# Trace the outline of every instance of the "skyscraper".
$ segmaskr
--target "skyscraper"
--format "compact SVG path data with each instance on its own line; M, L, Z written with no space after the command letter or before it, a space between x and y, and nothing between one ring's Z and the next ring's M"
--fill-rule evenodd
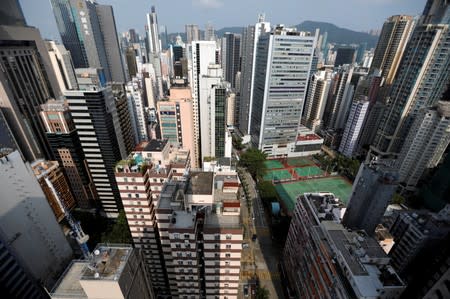
M351 80L354 69L349 66L345 66L337 69L337 70L333 75L329 94L323 117L324 129L331 129L335 130L344 129L346 117L352 101L354 91L354 87L351 83Z
M302 195L297 199L283 253L282 268L290 288L293 292L295 298L398 298L405 288L405 284L390 264L390 260L375 239L362 232L347 230L340 222L343 204L330 193L323 192L319 193L309 193Z
M199 115L201 120L200 129L201 160L202 164L206 157L212 157L221 158L227 156L225 152L226 132L226 101L228 90L227 86L222 80L223 77L222 70L219 65L208 65L207 74L203 75L200 80L200 86L199 105L200 113Z
M449 24L450 2L441 0L429 0L426 5L424 11L413 32L406 48L388 99L389 106L385 112L372 147L372 153L381 156L394 156L399 153L413 123L421 108L433 106L440 100L447 87L450 77L449 67L450 63L449 46L448 40L450 36Z
M135 144L149 139L147 131L147 117L145 112L145 108L143 98L143 93L142 88L140 85L140 80L134 77L133 80L127 83L126 87L126 91L128 103L128 107L130 114L131 122L135 138Z
M412 16L400 15L396 15L388 18L383 25L383 27L375 50L373 59L370 70L371 73L376 69L380 70L382 75L385 79L385 82L388 86L392 84L398 69L402 57L408 41L414 26L414 21Z
M312 76L309 83L308 90L308 95L306 100L303 114L302 123L304 125L312 130L317 133L321 129L323 122L323 116L324 112L327 102L329 91L331 84L331 73L326 71L320 71Z
M125 68L123 59L119 44L116 27L115 19L113 9L111 5L102 5L98 4L95 6L98 19L99 23L106 54L106 58L108 67L111 74L111 81L118 83L125 83L126 81Z
M313 53L316 41L316 37L304 32L298 32L294 29L278 26L269 34L260 35L256 55L255 80L253 88L253 97L252 101L250 131L253 145L270 155L287 155L290 147L287 145L296 141L299 126L306 94ZM296 68L292 69L294 63Z
M214 27L211 22L208 22L205 27L204 38L205 41L215 41L216 39L215 31Z
M241 133L245 135L250 134L250 129L249 125L250 119L253 95L253 87L255 79L255 66L257 46L260 34L270 32L270 22L264 22L264 15L260 15L258 21L255 25L249 26L244 29L241 41L241 54L242 58L241 65L241 73L239 111L239 118L238 122Z
M12 26L1 25L8 19L2 17L0 21L0 68L4 71L0 72L0 108L9 127L13 133L21 152L27 161L33 161L39 158L52 158L52 154L47 141L43 124L39 116L39 105L44 104L49 98L59 96L60 92L58 83L52 68L50 59L45 44L41 38L38 30L32 27Z
M416 117L411 129L405 139L405 142L398 156L395 166L399 169L400 181L405 188L410 189L415 187L424 173L428 170L437 166L440 161L442 156L450 142L450 102L439 101L437 107L422 109Z
M351 229L361 229L370 235L374 234L376 226L381 223L381 219L397 187L398 181L398 175L395 170L372 161L370 164L362 163L353 184L351 196L345 213L343 219L343 225Z
M186 40L187 45L192 43L192 41L196 41L200 39L199 36L199 30L198 25L191 24L187 24L186 26L185 24L185 30L187 42Z
M222 62L221 64L224 71L224 77L226 81L230 83L232 88L236 87L235 81L237 72L240 71L240 53L241 35L227 32L222 38L222 43L221 54Z
M340 145L339 150L342 154L348 157L352 157L357 147L358 141L360 137L361 133L361 129L363 125L366 118L369 104L369 102L365 96L362 96L360 99L352 103L351 109L349 114Z
M41 110L40 114L45 125L46 133L52 151L55 158L64 169L66 175L78 205L81 208L90 208L92 203L96 198L96 193L92 184L89 173L86 167L85 158L79 137L73 121L71 117L67 102L63 101L58 101L50 100L45 104L41 105Z
M341 66L345 64L352 64L356 61L355 60L356 49L352 47L338 47L336 52L336 56L334 66Z
M108 217L117 217L118 211L122 206L114 174L114 167L117 161L121 160L121 155L115 129L119 124L114 97L112 93L111 87L94 90L78 91L68 91L63 94L67 100L73 121L80 137L81 144L90 174L98 196L99 203Z
M201 134L200 130L201 126L200 109L200 80L203 75L207 75L208 67L211 64L215 64L216 52L216 43L213 41L195 41L192 44L191 62L192 60L191 79L191 86L193 98L193 107L194 129L194 142L196 142L192 156L193 164L198 166L202 155L199 140L201 140Z
M2 296L9 298L29 298L44 299L48 297L43 288L40 286L38 281L30 275L26 269L22 266L20 262L9 247L7 242L0 230L0 256L2 256L2 261L3 265L8 265L8 267L2 267L0 270L0 283L2 286Z
M125 82L125 71L119 45L112 6L99 4L94 1L86 0L53 0L51 1L57 25L64 45L71 53L74 64L76 68L84 68L88 67L99 68L103 68L107 81Z
M149 53L158 54L161 52L161 47L160 43L159 30L156 11L154 6L151 7L151 12L147 14L148 38L148 49Z
M0 203L0 231L2 239L19 262L31 275L37 281L47 289L51 288L72 257L72 251L51 209L43 192L29 166L24 163L18 151L3 151L0 155L0 187L2 191L2 199ZM10 267L11 275L15 269ZM8 265L2 262L2 266ZM15 275L19 274L18 270Z
M74 71L74 68L70 52L66 50L64 46L57 44L53 41L46 41L46 45L48 49L50 60L58 82L59 88L62 91L74 89L77 89L78 87Z

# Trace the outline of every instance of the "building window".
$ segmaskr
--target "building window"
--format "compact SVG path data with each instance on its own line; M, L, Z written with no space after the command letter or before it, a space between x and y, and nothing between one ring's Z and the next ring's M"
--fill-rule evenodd
M174 236L174 239L179 239L179 235L180 234L176 233L172 236Z
M231 236L232 238L231 234L227 234L226 237L227 240L231 240Z
M137 192L135 195L136 198L139 198L139 194Z
M230 258L232 256L228 253L226 254L225 255L226 258Z
M185 239L189 239L190 235L189 234L185 234L184 237Z
M231 244L226 244L226 249L231 249Z
M133 197L132 196L129 192L128 197L129 198Z

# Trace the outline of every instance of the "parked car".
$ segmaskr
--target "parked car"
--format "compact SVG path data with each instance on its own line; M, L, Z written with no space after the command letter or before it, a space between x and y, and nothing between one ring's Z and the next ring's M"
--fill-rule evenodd
M252 236L252 241L256 241L257 237L256 233L255 235L254 233Z
M249 244L247 243L243 243L242 246L243 249L249 248Z
M245 297L248 297L249 295L249 289L248 285L244 285L243 292Z

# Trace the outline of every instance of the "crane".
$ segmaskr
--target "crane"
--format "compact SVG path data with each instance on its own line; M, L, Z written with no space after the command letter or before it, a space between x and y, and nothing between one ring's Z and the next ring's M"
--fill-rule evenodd
M82 229L80 223L73 218L69 210L61 199L58 191L54 188L53 184L48 177L45 177L45 181L54 195L57 202L60 208L63 212L70 226L72 231L71 231L79 245L83 254L84 258L87 259L90 253L89 249L87 245L87 241L89 240L89 235L85 234Z

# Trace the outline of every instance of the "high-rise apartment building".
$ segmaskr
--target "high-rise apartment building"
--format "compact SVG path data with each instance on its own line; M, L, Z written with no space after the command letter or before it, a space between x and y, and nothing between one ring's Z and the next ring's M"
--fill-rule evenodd
M99 4L94 1L86 0L52 0L51 3L62 41L66 49L70 51L74 64L76 68L103 68L107 81L125 82L125 71L119 45L112 6Z
M108 217L116 217L118 212L122 205L120 199L114 174L114 167L117 161L121 160L121 155L115 128L115 126L119 126L114 96L110 87L95 90L79 91L67 91L63 94L67 100L72 118L78 133L88 168L98 197L99 203L106 213Z
M308 90L308 95L305 104L302 120L302 124L309 128L317 133L321 129L323 122L323 116L327 102L329 91L331 84L331 73L326 71L320 71L312 76L309 83Z
M302 195L298 198L291 222L283 254L282 270L289 283L292 296L299 298L398 298L405 288L405 285L390 264L390 260L376 240L362 232L348 230L339 223L341 217L343 204L330 193L323 192Z
M32 27L1 25L8 19L3 17L0 21L0 68L4 71L0 72L0 108L9 127L13 133L20 150L27 161L33 161L39 158L53 158L46 138L43 124L39 116L39 105L43 104L51 97L55 97L60 95L59 85L53 71L47 49L37 29Z
M72 251L58 223L40 186L29 165L24 163L18 151L1 153L0 160L0 187L2 191L2 199L0 203L0 231L3 239L10 251L20 263L39 284L47 289L51 288L72 257ZM8 269L13 273L19 274L19 269L12 268ZM1 266L7 265L2 261Z
M216 43L213 41L194 41L192 45L191 61L192 65L191 72L191 86L193 98L193 108L194 130L194 150L192 154L192 158L195 164L200 163L201 157L202 157L200 145L201 134L200 130L201 126L200 109L200 81L203 75L207 75L208 71L208 66L211 64L215 64L216 58Z
M353 102L351 108L344 131L340 145L339 150L342 154L348 157L352 157L357 148L359 138L360 138L362 128L367 115L369 103L366 96L362 96L358 101Z
M71 117L67 102L63 101L58 101L50 100L45 104L41 105L41 117L45 125L45 131L52 151L55 158L64 169L67 178L76 200L77 204L80 208L90 208L92 203L96 198L96 193L87 168L86 169L85 157L79 137L73 121Z
M219 158L231 155L225 154L226 132L226 102L228 94L228 87L223 81L223 77L222 70L219 65L209 65L208 67L207 74L201 76L200 83L199 105L200 111L199 115L201 120L200 129L201 162L203 162L206 157L214 157Z
M76 89L78 89L78 85L75 77L74 68L70 52L66 50L64 46L56 43L53 41L46 41L46 45L48 50L49 57L58 82L59 88L62 91Z
M51 299L76 299L83 298L87 299L110 298L117 298L130 299L134 298L151 299L157 298L153 292L152 286L148 278L148 270L147 266L144 262L141 250L128 244L98 244L87 260L73 260L50 293Z
M198 25L191 24L187 24L186 26L185 24L185 30L187 42L186 40L187 45L192 43L192 41L196 41L200 40L199 34L199 30Z
M258 21L255 25L249 26L244 29L241 41L241 54L242 58L241 65L240 98L239 105L239 128L242 134L246 135L250 134L250 130L249 126L253 95L253 87L255 80L255 66L257 46L258 41L261 34L270 32L270 22L264 22L264 15L260 15Z
M169 294L169 283L165 267L163 251L160 236L155 218L155 208L158 202L165 183L171 179L176 170L172 167L172 163L184 164L181 167L180 175L184 175L185 169L189 168L189 153L180 151L169 156L169 144L165 141L160 141L152 140L138 148L129 158L121 161L115 167L116 176L134 244L137 248L141 248L143 252L145 262L150 267L150 275L154 289L157 295Z
M399 181L407 189L415 187L424 173L428 170L437 166L450 141L450 102L439 101L437 107L425 109L418 113L401 150L396 161L396 166L399 170Z
M353 64L355 61L356 55L356 49L353 47L344 47L342 46L337 48L336 52L336 56L334 65L335 67L340 66L347 64Z
M395 243L389 254L391 256L393 265L398 272L405 277L413 277L408 271L414 269L414 264L420 264L422 259L427 259L432 260L432 256L421 256L421 253L425 252L431 248L441 243L447 238L450 231L450 206L448 205L438 213L433 213L426 211L402 211L397 213L393 223L389 229L394 238Z
M132 80L126 84L126 91L128 102L128 107L130 115L133 131L135 138L135 144L144 141L148 140L147 125L147 118L145 110L143 90L141 84L141 80L137 78L133 78Z
M372 161L370 164L362 163L353 184L351 196L343 219L343 225L351 229L361 229L370 235L374 234L376 226L381 223L381 219L397 187L398 179L398 175L396 171L390 168Z
M194 144L193 133L192 99L188 98L183 99L171 99L167 101L159 101L157 104L158 118L160 123L161 137L164 139L168 139L169 143L176 147L181 147L187 149L192 153ZM194 160L193 162L193 167L197 169L197 164L194 165Z
M241 35L227 32L222 38L221 53L221 65L224 72L224 77L226 81L230 83L232 88L236 87L235 81L237 72L240 71L240 55Z
M66 210L70 211L77 205L68 182L62 170L57 161L37 160L30 165L39 183L58 222L60 222L64 219ZM58 194L54 194L53 187L56 192ZM47 184L47 179L51 183Z
M316 41L316 36L303 32L298 32L294 29L278 26L269 34L264 34L260 36L257 46L255 66L255 81L253 87L253 94L250 124L250 130L252 142L257 148L266 152L269 156L282 155L287 155L289 148L288 144L296 141L299 126L306 94L310 69Z
M380 70L382 75L385 79L385 83L390 86L393 82L396 74L402 57L408 41L414 26L414 20L412 16L400 15L395 15L388 18L383 25L370 68L372 73L376 69Z
M387 100L389 106L385 111L376 137L372 147L373 154L381 156L394 156L399 153L418 113L423 108L436 105L445 91L450 80L450 73L448 69L450 62L450 56L448 52L450 48L449 40L450 36L449 25L450 3L442 0L428 0L424 11L413 32L407 45L389 96Z
M214 27L211 22L208 22L205 27L204 36L204 40L207 41L215 41L216 39L215 31Z
M113 84L111 85L114 98L115 99L116 113L113 113L113 118L118 120L118 124L119 125L115 124L115 128L116 136L118 140L121 157L126 157L134 148L136 144L131 119L131 112L128 105L128 99L126 93L124 84L118 83L120 84Z
M351 83L354 68L350 66L342 66L333 75L328 98L323 117L324 129L330 130L339 130L344 128L347 114L350 108L352 102L354 91L354 87Z

